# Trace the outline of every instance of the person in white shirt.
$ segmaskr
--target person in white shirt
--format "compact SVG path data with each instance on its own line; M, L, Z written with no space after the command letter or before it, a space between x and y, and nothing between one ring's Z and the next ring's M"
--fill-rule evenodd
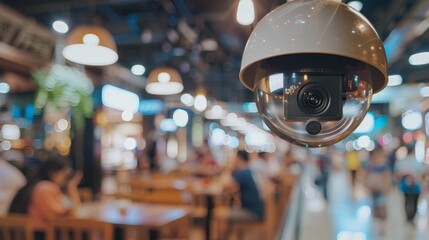
M5 160L0 156L0 216L6 215L10 206L11 202L15 196L16 193L26 184L26 180L25 176L21 172L21 171L11 164Z

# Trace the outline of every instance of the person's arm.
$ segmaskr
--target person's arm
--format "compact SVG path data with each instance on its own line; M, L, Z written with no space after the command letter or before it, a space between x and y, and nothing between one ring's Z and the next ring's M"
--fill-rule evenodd
M69 198L70 198L71 202L71 208L74 208L80 205L80 198L78 190L78 185L80 182L83 176L82 172L78 171L74 174L74 175L68 182L66 186L66 193Z

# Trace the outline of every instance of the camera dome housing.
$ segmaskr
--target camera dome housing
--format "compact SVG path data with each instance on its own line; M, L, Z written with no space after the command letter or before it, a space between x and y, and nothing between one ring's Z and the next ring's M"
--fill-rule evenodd
M257 25L251 34L244 50L239 80L248 88L254 92L259 115L272 131L282 138L295 144L308 147L321 147L333 144L343 139L353 132L362 121L370 105L372 94L380 91L387 85L387 63L383 44L372 25L362 14L345 4L328 0L295 0L282 5L265 16Z

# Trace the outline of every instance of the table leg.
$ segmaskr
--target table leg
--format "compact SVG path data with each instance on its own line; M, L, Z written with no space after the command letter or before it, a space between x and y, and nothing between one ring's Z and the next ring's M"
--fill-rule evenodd
M157 230L150 230L149 233L149 240L159 240L160 238L160 232Z
M210 240L211 232L210 234L211 229L212 211L214 207L214 204L213 197L209 195L208 194L206 199L207 201L207 214L205 224L206 224L205 229L205 238L206 240Z

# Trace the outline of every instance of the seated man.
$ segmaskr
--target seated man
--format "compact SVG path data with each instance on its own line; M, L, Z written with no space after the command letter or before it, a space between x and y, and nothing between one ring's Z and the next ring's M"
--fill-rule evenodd
M249 166L249 159L247 151L238 151L234 166L232 173L232 177L239 187L241 207L233 207L225 211L220 212L217 214L219 218L219 234L221 235L219 239L227 239L228 230L227 227L230 227L230 223L236 222L257 221L262 221L264 217L264 205L262 195L258 190L257 185L253 177L253 173ZM226 224L226 226L221 226Z

